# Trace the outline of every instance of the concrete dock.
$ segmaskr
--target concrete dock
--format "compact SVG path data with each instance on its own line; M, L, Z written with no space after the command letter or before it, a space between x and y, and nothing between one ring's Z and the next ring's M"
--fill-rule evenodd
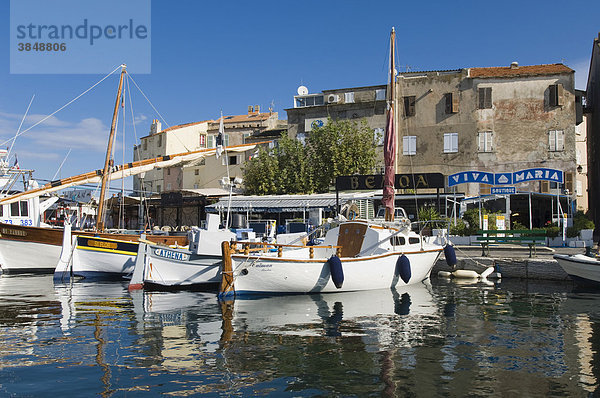
M480 273L490 266L495 266L503 278L514 278L538 280L565 281L571 280L553 258L553 254L576 254L585 252L585 248L555 247L548 247L544 246L536 247L536 252L531 258L528 246L510 245L490 245L489 256L482 256L482 246L472 246L455 246L456 255L458 261L456 269L472 270ZM452 271L442 254L432 271L432 277L436 277L439 271Z

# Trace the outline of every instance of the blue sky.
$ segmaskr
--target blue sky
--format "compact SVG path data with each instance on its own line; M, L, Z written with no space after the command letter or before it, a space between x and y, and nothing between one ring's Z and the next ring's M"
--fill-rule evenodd
M151 0L151 74L138 74L130 70L135 80L170 125L217 118L221 110L226 114L245 114L248 105L258 104L265 111L271 102L282 119L287 118L284 109L292 106L293 95L300 84L306 85L312 93L327 89L386 83L389 30L396 27L400 70L434 70L509 65L513 60L525 65L563 62L576 70L576 87L584 90L593 40L599 32L600 1L509 1L499 2L471 1L452 2L350 1L238 1ZM65 177L102 167L118 77L116 73L73 104L17 139L13 149L22 168L33 168L38 179L52 179L67 154L71 151L57 177ZM0 26L0 53L5 54L0 65L0 142L13 137L31 98L36 95L23 128L56 110L102 78L102 74L10 74L9 59L9 0L0 0L0 14L6 19ZM157 116L141 95L132 93L137 137L148 135L150 121ZM130 120L125 120L125 161L131 161L134 136ZM117 163L122 159L123 140L118 137ZM131 64L134 60L114 61L114 68L122 61Z

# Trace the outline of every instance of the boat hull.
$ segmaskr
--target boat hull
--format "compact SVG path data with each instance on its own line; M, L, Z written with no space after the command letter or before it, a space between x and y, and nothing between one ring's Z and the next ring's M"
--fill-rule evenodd
M596 259L583 255L562 255L558 254L553 256L566 273L577 282L589 285L595 285L600 286L600 261Z
M240 255L232 255L232 262L234 273L234 284L235 294L310 293L372 290L403 286L419 283L428 278L433 267L441 252L441 248L404 254L409 259L411 275L407 282L402 280L397 264L403 253L394 252L378 255L355 258L341 258L344 280L341 287L337 288L332 280L329 264L326 259L315 259L307 260L273 257L252 257Z
M138 248L138 242L123 241L99 237L77 236L77 244L73 251L72 262L72 274L79 277L92 278L110 279L114 278L118 279L132 272L133 270Z
M179 288L187 288L205 286L217 286L221 279L220 270L222 260L222 256L212 255L198 255L186 250L171 249L159 246L149 245L146 255L146 259L147 263L144 275L144 285L148 287Z

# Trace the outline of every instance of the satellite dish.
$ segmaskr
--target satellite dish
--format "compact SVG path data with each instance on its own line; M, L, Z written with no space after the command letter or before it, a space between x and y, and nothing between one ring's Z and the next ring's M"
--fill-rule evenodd
M308 94L308 88L305 86L302 85L298 87L297 91L298 95L304 95Z

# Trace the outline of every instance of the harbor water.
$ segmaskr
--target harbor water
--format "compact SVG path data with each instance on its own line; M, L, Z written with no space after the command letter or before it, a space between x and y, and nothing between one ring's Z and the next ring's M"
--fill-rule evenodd
M568 282L505 281L494 283L448 281L437 279L401 290L267 297L219 302L214 292L129 292L125 283L98 283L79 281L69 284L54 284L51 275L3 275L0 280L0 396L28 397L115 396L290 396L588 396L597 393L600 374L600 294L576 289Z

